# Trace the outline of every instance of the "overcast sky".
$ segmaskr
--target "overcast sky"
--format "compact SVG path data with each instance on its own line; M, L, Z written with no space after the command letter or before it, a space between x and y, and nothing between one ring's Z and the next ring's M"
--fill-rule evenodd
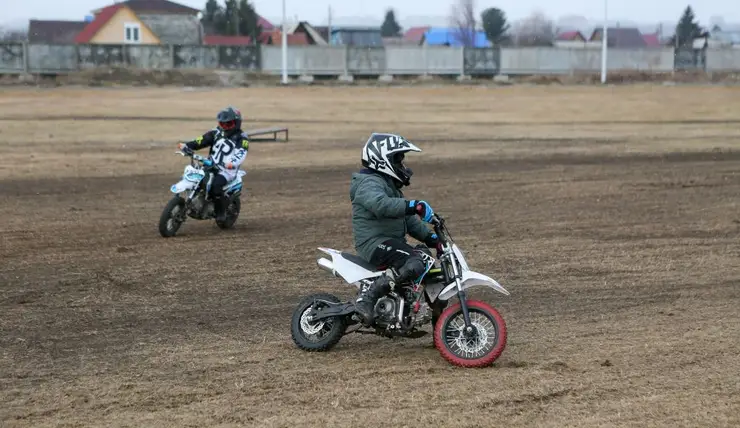
M405 17L432 16L447 17L453 0L286 0L288 17L296 16L317 25L326 24L328 9L331 4L335 19L345 16L381 16L388 7L394 8L400 21ZM82 20L89 11L111 3L112 0L0 0L0 24L23 22L30 18L48 19ZM512 21L521 18L538 9L555 18L566 15L578 15L598 21L603 17L603 1L595 0L476 0L477 12L492 6L502 8ZM628 20L646 23L677 20L687 4L686 0L609 0L609 20ZM736 0L700 0L692 5L702 25L708 25L711 16L721 16L728 22L740 22L740 6ZM259 14L269 19L280 19L282 13L281 0L252 0ZM202 9L206 0L180 0L179 3Z

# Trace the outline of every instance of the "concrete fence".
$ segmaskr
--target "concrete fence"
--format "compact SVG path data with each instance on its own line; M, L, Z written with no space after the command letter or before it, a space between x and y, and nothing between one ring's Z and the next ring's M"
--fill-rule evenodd
M467 48L416 46L391 46L376 48L336 46L291 46L288 50L288 72L291 76L302 75L324 76L449 75L493 76L499 74L568 74L599 71L601 66L601 50L596 48ZM55 74L101 67L129 67L147 69L230 69L278 74L282 73L282 52L279 46L133 45L70 45L2 43L0 47L0 73L10 74L27 73ZM672 48L647 48L643 49L609 49L607 65L610 71L625 70L656 72L667 72L678 69L704 69L708 71L725 71L740 70L740 49L732 49L680 52L676 54Z

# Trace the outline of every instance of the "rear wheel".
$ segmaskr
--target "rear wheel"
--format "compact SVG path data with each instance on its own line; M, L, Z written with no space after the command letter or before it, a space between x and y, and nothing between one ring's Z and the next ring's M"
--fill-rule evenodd
M217 226L222 229L227 229L232 228L239 216L241 203L238 197L232 201L227 208L226 215L226 219L222 222L216 221Z
M175 195L166 205L160 217L159 224L159 232L162 237L171 237L175 235L186 218L185 207L185 201L180 195Z
M434 334L434 342L437 349L446 360L453 365L470 368L490 366L501 354L506 346L507 332L505 323L498 311L485 302L474 300L468 300L467 304L473 329L472 333L466 333L464 318L460 302L444 310L435 325Z
M325 293L319 293L307 297L301 301L293 313L291 323L291 335L294 342L299 348L308 351L327 351L337 344L342 337L346 327L346 321L344 317L333 317L312 322L307 319L310 310L331 306L325 302L337 303L341 303L339 299L333 295Z

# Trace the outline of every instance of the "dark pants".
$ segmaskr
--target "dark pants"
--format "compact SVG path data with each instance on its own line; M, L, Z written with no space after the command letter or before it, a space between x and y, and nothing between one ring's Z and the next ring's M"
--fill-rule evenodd
M415 248L398 239L389 239L380 244L371 255L369 262L380 269L391 269L392 275L384 274L377 278L368 286L363 286L355 303L355 309L365 326L371 326L374 318L374 308L379 298L394 289L395 285L402 285L415 280L426 271L426 264L422 255L426 248Z
M396 239L389 239L380 244L372 254L369 262L379 268L383 269L392 268L397 274L397 282L404 282L417 279L426 269L426 265L421 254L426 248L422 249L413 247L403 241Z
M214 210L215 214L218 218L222 218L225 214L228 204L228 200L224 196L225 192L224 187L227 183L227 179L223 176L215 172L212 179L210 189L210 195L214 203Z
M212 178L210 190L210 195L213 199L217 199L224 195L223 187L227 185L227 181L225 177L217 173L215 173Z

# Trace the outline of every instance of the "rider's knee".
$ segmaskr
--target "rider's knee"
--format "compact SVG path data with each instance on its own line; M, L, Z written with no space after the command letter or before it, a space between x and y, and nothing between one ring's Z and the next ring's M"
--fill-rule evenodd
M414 251L410 257L406 261L403 266L399 270L399 276L403 277L403 279L414 279L424 273L426 269L426 264L420 253Z

